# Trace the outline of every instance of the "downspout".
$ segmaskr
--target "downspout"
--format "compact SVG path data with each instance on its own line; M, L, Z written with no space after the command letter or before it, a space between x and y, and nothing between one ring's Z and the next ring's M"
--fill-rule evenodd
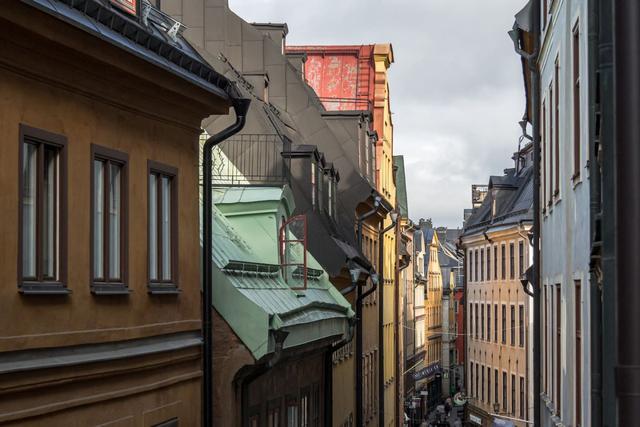
M396 254L396 265L394 277L394 320L395 324L394 343L394 349L396 357L395 372L395 392L394 405L395 409L394 416L396 426L400 426L400 411L403 406L404 399L400 399L401 393L400 387L401 379L404 386L403 366L405 356L404 352L404 348L400 352L400 335L404 331L399 327L402 323L399 310L400 298L400 272L408 267L409 263L401 267ZM396 248L395 253L398 255L401 242L400 222L396 222L396 231L395 236ZM406 287L402 286L403 290ZM403 308L404 311L404 303Z
M637 197L640 184L640 172L638 168L640 127L638 120L640 113L640 58L638 51L638 22L640 18L640 8L637 0L618 0L614 2L613 31L613 77L612 96L614 108L610 111L614 120L613 125L614 147L613 188L615 228L608 236L613 240L613 251L611 255L615 256L615 276L613 289L615 296L611 303L615 316L607 317L613 324L615 334L604 334L614 341L615 357L615 392L618 424L622 426L637 425L640 417L640 344L637 338L637 326L640 321L640 311L637 306L640 299L638 256L640 247L638 218L640 214L640 204Z
M384 427L384 422L385 412L384 408L385 404L385 386L384 363L384 287L385 283L384 272L384 237L385 233L396 227L397 220L392 222L389 226L379 231L378 235L379 263L378 269L379 273L379 279L381 284L378 302L378 313L379 317L378 326L378 345L379 349L378 366L379 375L378 376L378 394L379 416L379 426Z
M534 154L533 187L533 209L534 213L533 224L533 271L532 278L534 319L533 320L533 392L534 408L533 421L535 426L541 426L541 340L541 331L540 264L540 155L540 75L537 64L540 48L540 0L531 0L532 20L533 52L530 54L519 48L517 39L513 39L515 50L527 63L531 77L531 92L532 116L528 118L532 125L533 150ZM517 28L513 30L520 32Z
M202 418L203 426L208 427L213 425L213 345L212 322L212 281L213 277L212 262L213 258L212 225L213 220L212 209L212 149L218 144L237 133L245 126L247 112L250 104L250 99L240 98L236 86L232 85L229 90L232 94L232 106L236 115L236 120L234 124L207 139L203 146L203 204L202 208L203 236L202 304L203 374L202 404L203 408Z
M591 411L590 416L593 427L599 427L603 425L602 414L602 304L601 279L597 271L601 266L602 247L601 226L601 213L602 209L601 198L601 160L599 151L600 143L597 123L601 113L599 106L598 87L597 83L599 67L598 46L599 11L595 1L588 1L588 77L589 133L588 144L590 199L590 241L591 249L589 292L590 340L590 383Z

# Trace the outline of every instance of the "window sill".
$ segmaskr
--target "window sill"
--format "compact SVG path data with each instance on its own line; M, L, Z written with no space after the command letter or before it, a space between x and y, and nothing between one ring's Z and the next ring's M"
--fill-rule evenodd
M148 288L148 293L154 295L177 295L181 293L181 290L177 286L173 284L157 283L149 283Z
M91 293L97 296L110 295L127 295L132 292L125 284L121 283L91 283Z
M63 283L57 282L28 282L26 283L22 283L19 287L19 293L26 295L67 295L71 294L71 290L68 289Z

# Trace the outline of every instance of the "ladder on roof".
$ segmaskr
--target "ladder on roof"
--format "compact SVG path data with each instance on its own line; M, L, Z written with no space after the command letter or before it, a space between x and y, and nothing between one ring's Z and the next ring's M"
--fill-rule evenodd
M369 98L371 74L371 57L359 56L358 59L358 69L356 87L356 97L358 105L356 105L356 109L368 109L368 105L367 102Z

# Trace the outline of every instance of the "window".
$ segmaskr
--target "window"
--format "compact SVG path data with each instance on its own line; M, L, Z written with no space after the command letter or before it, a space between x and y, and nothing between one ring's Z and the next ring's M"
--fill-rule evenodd
M474 307L473 303L470 303L470 309L469 307L470 312L470 316L469 316L471 336L473 337L474 325Z
M481 325L481 339L484 340L485 338L485 321L484 323L485 315L485 308L484 304L480 304L481 312L481 321L480 319Z
M177 225L177 169L149 161L148 166L148 211L149 277L149 293L177 293L177 256L178 252Z
M473 274L472 276L473 270L473 252L474 251L470 250L468 252L467 262L468 266L468 281L471 282L473 281Z
M479 332L478 334L479 329L478 325L479 321L479 310L478 303L476 303L475 306L475 336L477 340L479 337Z
M474 281L476 281L477 282L479 277L478 274L478 252L477 248L474 252Z
M573 179L579 178L580 174L580 133L581 129L580 116L580 61L580 50L579 25L577 22L572 33L573 57L573 123L573 146L574 164Z
M127 222L127 154L92 144L92 164L91 185L92 189L91 204L91 219L92 223L91 234L92 245L91 250L91 285L93 293L100 294L129 293L126 288Z
M494 247L494 280L498 280L498 249L497 245L495 246Z
M506 306L504 303L502 306L502 344L506 344Z
M554 92L554 84L552 80L549 89L549 130L548 147L549 157L548 164L549 168L548 175L549 190L548 199L548 205L550 206L552 202L554 191L554 140L555 138L554 127L558 125L555 122L556 118L553 112Z
M267 417L267 427L280 427L280 399L269 402L268 406Z
M491 341L491 305L489 304L486 305L487 317L487 341Z
M485 365L481 366L481 401L485 401Z
M491 368L489 367L488 366L486 370L487 378L487 403L491 404L491 375Z
M66 138L61 136L20 124L19 173L20 200L19 205L19 226L20 230L18 260L18 285L20 293L69 293L65 285L66 273Z
M547 144L548 140L546 133L547 116L546 99L542 104L541 111L542 109L541 132L541 137L542 155L541 164L542 170L541 177L542 197L541 206L544 213L547 198L547 178L546 174L547 166L546 166L548 146Z
M300 400L300 427L309 427L310 415L310 407L309 396L308 392L304 392Z
M520 391L519 413L519 417L522 418L527 419L526 408L525 388L525 384L524 377L521 376L519 379Z
M317 210L322 211L324 204L324 195L323 180L324 174L323 169L320 163L318 162L315 167L316 167L316 175L315 173L317 192L316 190L317 198Z
M555 353L556 369L556 415L560 416L561 406L561 332L561 291L560 284L556 284L556 289L556 337L556 355Z
M518 250L519 258L519 277L522 277L524 273L525 264L524 247L524 243L523 241L519 241L519 246Z
M469 387L469 390L471 395L473 396L473 376L474 372L473 365L474 365L472 361L470 364Z
M504 413L508 413L507 396L507 373L503 371L502 376L502 409Z
M292 397L287 399L286 410L286 427L299 427L299 409L298 404L296 399Z
M494 403L499 403L499 374L498 369L495 369L494 374Z
M548 7L548 0L542 0L543 5L542 22L542 29L546 28L547 23Z
M498 342L498 306L496 303L494 306L494 340L497 344Z
M549 394L548 385L548 341L547 304L547 286L543 284L543 296L542 301L541 332L543 336L543 351L544 356L542 360L543 365L542 388L544 392L548 395Z
M318 205L318 195L317 172L317 168L315 162L311 162L310 166L311 172L311 190L312 206L315 211Z
M582 406L581 402L582 396L582 346L581 342L582 324L582 319L581 310L582 306L581 289L581 280L575 280L575 360L575 368L576 418L576 426L582 426Z
M560 129L559 116L559 100L560 96L559 81L559 58L556 58L555 67L555 88L554 109L555 119L554 117L555 127L554 141L555 147L554 170L555 177L554 182L554 197L559 196L559 182L560 164L559 160L560 156L559 129Z
M486 271L487 281L490 281L491 279L491 260L490 262L491 254L491 249L492 248L488 247L486 249Z
M515 277L515 258L514 247L514 243L510 243L509 246L509 260L510 264L509 268L510 272L510 279L514 279Z
M506 246L503 244L501 247L501 279L504 280L506 279Z
M519 345L520 347L524 347L525 335L524 330L525 332L524 324L525 326L524 313L524 305L519 305L518 312L519 310Z
M484 249L480 249L480 267L479 265L480 271L480 280L483 281L484 281Z
M475 394L476 398L479 398L479 365L480 364L476 363L475 372Z
M513 373L511 376L511 412L514 416L515 415L516 407L516 377Z
M515 306L511 304L510 309L510 320L511 328L510 330L511 346L515 346L516 345L515 338L515 332L516 328L515 319Z

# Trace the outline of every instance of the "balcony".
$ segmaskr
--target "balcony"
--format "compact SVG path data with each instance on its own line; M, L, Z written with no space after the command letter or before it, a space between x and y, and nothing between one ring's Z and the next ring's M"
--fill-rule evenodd
M290 160L282 157L282 152L290 150L291 142L286 138L278 135L256 134L243 134L234 136L219 144L213 151L212 174L214 186L224 187L229 186L281 186L290 182Z

